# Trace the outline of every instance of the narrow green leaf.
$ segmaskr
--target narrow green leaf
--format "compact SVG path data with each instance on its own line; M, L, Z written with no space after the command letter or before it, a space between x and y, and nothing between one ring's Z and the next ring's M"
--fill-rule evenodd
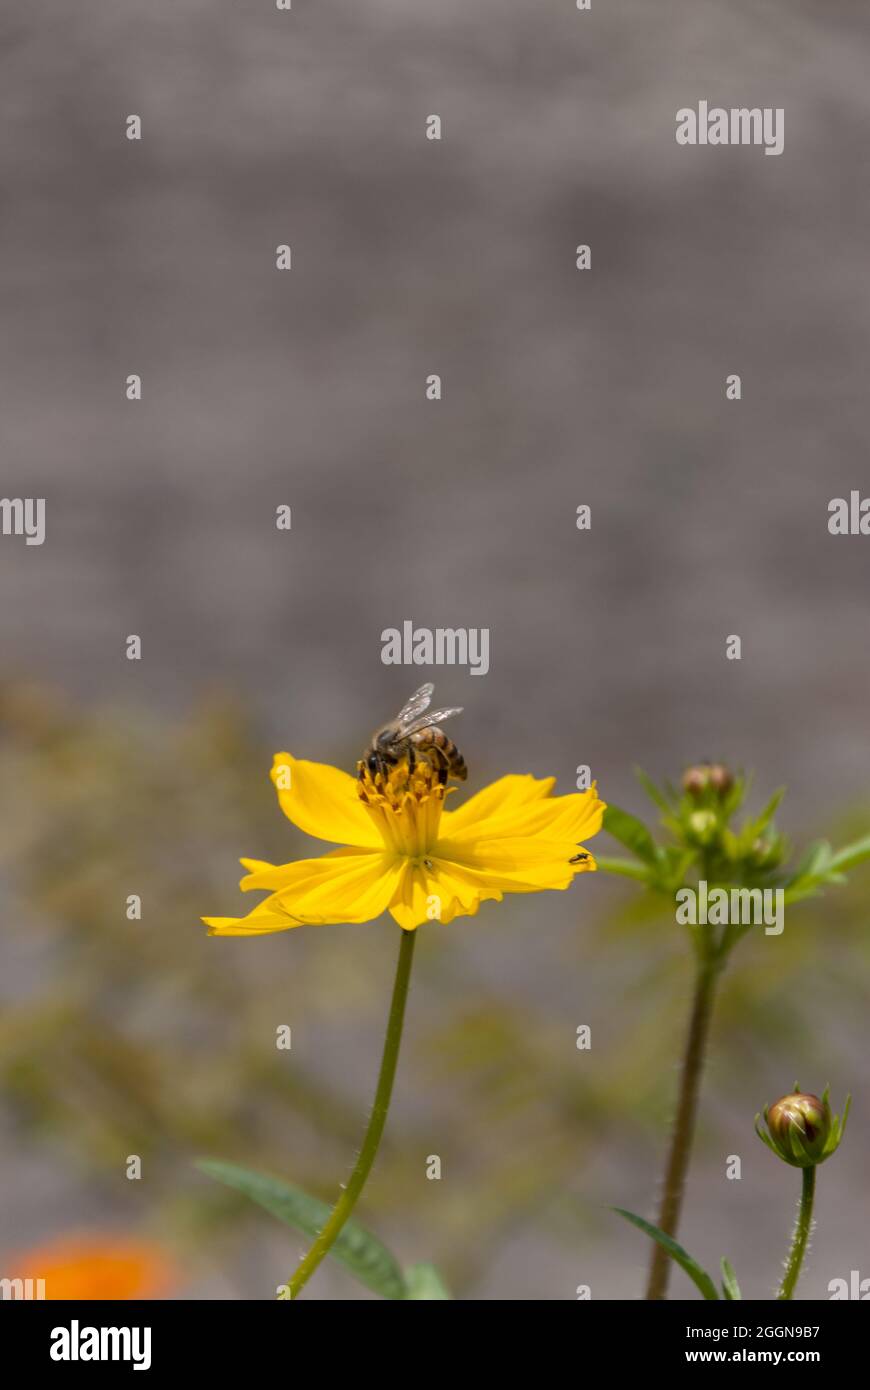
M794 883L799 879L814 878L825 870L831 861L831 847L827 841L821 840L813 843L808 847L793 874L790 881Z
M783 889L784 893L783 901L786 906L810 898L819 896L824 880L813 878L803 878L788 881Z
M830 871L841 873L870 858L870 835L834 853L828 866Z
M407 1291L405 1296L406 1300L448 1301L452 1298L434 1264L420 1263L409 1267L405 1272Z
M633 1213L621 1208L611 1208L648 1235L664 1248L695 1284L707 1301L718 1301L719 1296L712 1278L698 1264L678 1243L654 1225Z
M785 794L786 788L782 787L775 792L759 816L754 822L754 829L757 835L764 831L773 819L778 808Z
M635 767L634 772L637 779L651 800L662 810L667 813L672 812L672 807L665 795L645 772L639 767Z
M596 853L594 857L598 870L611 873L645 882L649 880L649 870L647 866L636 862L617 858L605 857L600 856Z
M720 1264L725 1299L729 1301L742 1301L742 1296L734 1270L727 1258L722 1257Z
M314 1239L332 1212L330 1206L300 1189L274 1177L218 1160L200 1159L195 1164L205 1174L243 1194L285 1224ZM361 1283L387 1299L398 1300L408 1297L407 1286L398 1262L376 1237L351 1220L347 1222L330 1251L330 1256L344 1265Z
M688 886L686 880L690 869L695 860L696 856L694 849L684 849L674 846L668 846L663 849L663 861L665 865L667 885L673 891L682 886Z
M629 849L640 859L647 863L654 865L658 862L658 851L649 829L636 817L609 803L604 814L603 826L612 836Z

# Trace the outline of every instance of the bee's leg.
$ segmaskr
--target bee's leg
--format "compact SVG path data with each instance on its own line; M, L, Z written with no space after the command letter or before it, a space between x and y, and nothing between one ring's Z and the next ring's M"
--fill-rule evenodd
M414 771L417 761L417 756L415 746L412 740L409 740L407 746L407 757L409 778Z

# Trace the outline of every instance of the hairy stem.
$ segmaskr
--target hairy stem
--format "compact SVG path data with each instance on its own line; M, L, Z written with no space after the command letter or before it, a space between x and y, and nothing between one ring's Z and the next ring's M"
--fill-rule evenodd
M791 1300L800 1274L812 1226L816 1167L812 1166L802 1169L802 1188L797 1220L782 1282L777 1296L777 1300Z
M710 960L702 958L699 962L696 978L692 1008L682 1063L678 1106L671 1139L657 1224L662 1231L674 1238L677 1232L694 1137L699 1091L704 1064L718 970ZM660 1300L666 1297L672 1262L666 1251L655 1243L651 1261L646 1296L647 1300Z
M361 1194L374 1163L386 1122L399 1054L416 935L415 931L400 930L401 942L380 1070L373 1107L360 1151L349 1181L337 1201L327 1221L290 1280L286 1297L295 1299L331 1248L351 1214Z

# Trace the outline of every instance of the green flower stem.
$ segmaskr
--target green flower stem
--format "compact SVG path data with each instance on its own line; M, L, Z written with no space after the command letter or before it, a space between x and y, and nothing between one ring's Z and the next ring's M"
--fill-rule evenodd
M685 1184L693 1143L701 1078L703 1070L718 973L718 961L711 959L709 949L699 958L692 1009L682 1064L679 1099L665 1175L661 1204L656 1225L668 1236L675 1238L679 1222ZM663 1300L666 1296L672 1262L666 1250L656 1242L652 1255L646 1296L647 1300Z
M401 942L380 1070L373 1107L360 1152L348 1183L338 1199L329 1218L288 1283L289 1299L295 1299L331 1248L351 1214L361 1194L374 1163L385 1126L398 1060L416 936L417 932L400 929Z
M810 1166L802 1169L802 1189L797 1219L783 1279L777 1296L777 1300L791 1300L800 1274L812 1226L816 1167Z

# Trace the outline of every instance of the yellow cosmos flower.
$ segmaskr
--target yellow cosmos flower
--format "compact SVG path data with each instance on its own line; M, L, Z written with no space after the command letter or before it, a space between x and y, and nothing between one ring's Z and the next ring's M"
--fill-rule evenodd
M385 1126L398 1061L417 927L427 920L451 921L459 915L475 915L482 901L503 899L504 894L566 889L576 875L597 867L582 842L599 832L605 807L595 791L552 797L554 780L522 775L505 776L452 811L445 809L447 764L413 736L456 711L438 711L416 726L413 717L426 712L433 687L423 686L402 709L397 722L403 737L359 762L357 780L336 768L277 754L271 773L282 810L297 827L316 838L344 845L321 856L281 866L242 859L247 872L241 888L267 891L269 896L244 919L204 917L212 935L260 935L307 923L366 922L388 910L401 929L398 959L375 1098L353 1172L312 1245L279 1296L295 1300L334 1245L355 1208L374 1163ZM395 747L408 747L404 756L396 756Z
M567 889L576 874L596 869L595 861L582 844L600 830L604 808L595 787L585 792L553 797L554 779L512 774L501 778L452 811L445 808L447 790L428 761L420 760L410 772L406 762L373 777L364 766L358 780L339 769L277 753L271 774L283 812L305 834L344 846L317 857L279 866L243 858L247 872L240 885L243 890L267 890L270 895L245 918L203 917L213 935L260 935L304 924L367 922L387 911L408 932L430 919L448 923L460 915L475 915L482 901L500 901L504 894Z

